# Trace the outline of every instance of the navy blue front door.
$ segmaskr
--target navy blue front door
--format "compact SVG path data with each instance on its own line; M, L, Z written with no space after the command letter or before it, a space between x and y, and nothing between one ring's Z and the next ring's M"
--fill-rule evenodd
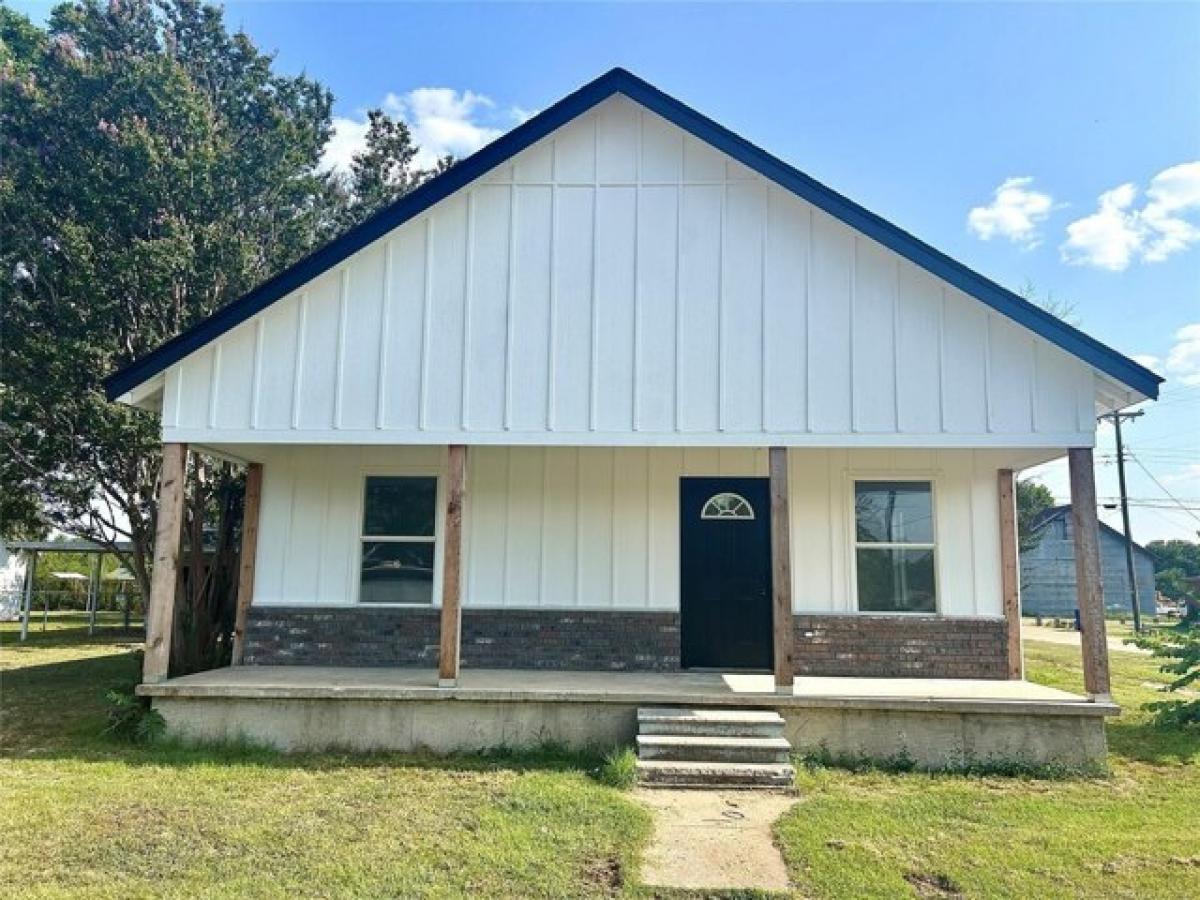
M686 477L681 479L681 661L683 668L771 669L772 663L770 531L768 479L752 477Z

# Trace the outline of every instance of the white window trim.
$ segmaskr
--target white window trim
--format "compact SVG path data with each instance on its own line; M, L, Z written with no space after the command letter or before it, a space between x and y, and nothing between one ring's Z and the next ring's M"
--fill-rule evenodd
M358 474L359 483L354 520L358 525L358 532L355 538L357 546L354 564L350 569L346 596L352 598L350 605L363 608L389 608L440 609L441 603L443 568L443 518L445 481L443 468L439 466L369 466L360 468ZM363 602L360 597L361 589L362 549L365 540L385 542L428 542L429 538L365 538L362 532L367 481L368 477L431 477L435 479L434 550L431 603Z
M937 470L927 471L907 470L903 472L868 470L847 470L845 474L847 514L847 548L848 596L853 599L853 615L923 617L945 617L943 610L939 525L940 519L938 498L941 472ZM933 551L935 609L931 611L901 610L861 610L858 592L857 554L860 544L857 538L856 487L858 482L889 481L927 483L930 489L933 535L933 543L868 542L862 546L883 549L927 549Z

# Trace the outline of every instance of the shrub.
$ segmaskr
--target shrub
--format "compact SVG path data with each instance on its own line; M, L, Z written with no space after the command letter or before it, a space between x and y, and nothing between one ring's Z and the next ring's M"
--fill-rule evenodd
M1200 680L1200 624L1184 621L1174 627L1155 629L1131 639L1130 643L1151 651L1154 656L1169 661L1160 666L1160 671L1175 677L1162 689L1169 692L1184 689ZM1166 728L1200 727L1200 699L1174 699L1147 703L1144 708L1154 712L1155 725Z
M612 749L604 757L601 765L597 772L597 779L604 784L621 789L628 789L633 787L636 783L637 774L636 769L637 759L633 750L628 747Z
M151 708L150 699L135 694L136 682L127 682L110 688L105 695L108 712L108 724L103 732L129 742L150 743L160 739L165 734L165 722L161 714Z

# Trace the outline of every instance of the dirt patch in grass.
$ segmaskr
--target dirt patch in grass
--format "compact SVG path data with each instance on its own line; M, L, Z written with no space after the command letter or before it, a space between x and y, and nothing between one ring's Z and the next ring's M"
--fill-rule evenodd
M618 894L624 886L625 882L622 861L617 857L610 855L606 856L591 858L586 861L584 868L584 878L588 883L596 886L614 896Z
M958 885L945 874L937 873L933 874L915 872L904 875L904 880L910 884L918 896L924 898L959 898L963 896L962 892Z

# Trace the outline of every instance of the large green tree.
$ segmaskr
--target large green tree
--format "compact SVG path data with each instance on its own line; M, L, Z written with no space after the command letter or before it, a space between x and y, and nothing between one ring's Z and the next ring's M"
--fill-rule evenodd
M55 7L44 29L0 6L0 301L4 312L0 391L4 424L0 431L0 524L8 534L51 529L104 542L131 541L134 549L124 561L147 592L160 441L156 417L104 400L101 378L197 322L424 178L410 169L415 150L403 124L374 116L368 150L349 175L327 172L319 165L331 131L331 94L311 77L281 74L245 34L228 31L219 9L195 0L87 0ZM208 511L232 523L238 510L229 497L229 474L210 466L194 474L193 519Z
M445 156L438 160L434 168L429 170L417 169L414 164L420 148L415 142L407 123L377 108L368 111L368 127L362 149L351 162L349 176L342 181L347 195L344 218L346 225L356 224L377 212L406 193L453 165L453 157Z
M1031 479L1017 480L1016 489L1016 499L1018 522L1019 550L1028 551L1037 545L1041 538L1041 528L1038 520L1043 513L1054 507L1055 503L1052 492L1045 485Z
M330 131L331 95L311 78L279 75L245 35L228 33L218 9L190 0L100 3L92 1L57 6L43 32L10 10L0 10L0 138L4 167L0 190L0 250L4 313L5 493L36 498L45 523L68 533L103 541L133 540L130 568L146 591L158 448L157 423L152 417L104 401L101 377L153 348L303 254L331 228L337 188L317 167Z
M1157 590L1170 599L1188 604L1190 618L1196 618L1200 613L1200 542L1175 539L1166 541L1158 540L1149 542L1146 547L1154 559Z

